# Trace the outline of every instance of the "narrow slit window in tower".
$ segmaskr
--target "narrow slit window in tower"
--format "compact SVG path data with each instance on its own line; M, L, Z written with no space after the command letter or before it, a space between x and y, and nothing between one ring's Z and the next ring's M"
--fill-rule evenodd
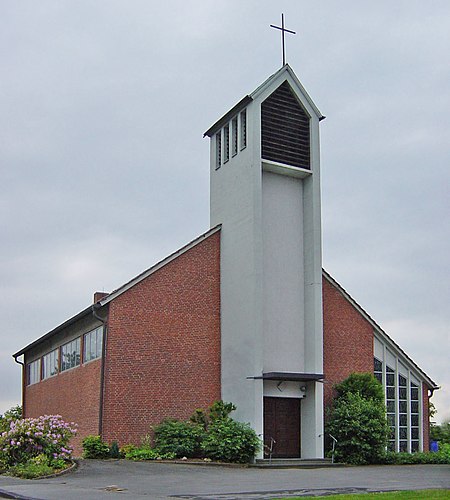
M237 116L235 116L232 121L232 156L236 155L238 151L238 120Z
M230 153L230 136L229 125L227 124L224 128L224 163L228 162L229 161Z
M216 169L220 167L222 162L222 148L221 129L220 131L216 133Z
M247 143L247 127L246 110L244 109L240 114L240 133L241 131L240 138L240 149L242 150L246 147Z

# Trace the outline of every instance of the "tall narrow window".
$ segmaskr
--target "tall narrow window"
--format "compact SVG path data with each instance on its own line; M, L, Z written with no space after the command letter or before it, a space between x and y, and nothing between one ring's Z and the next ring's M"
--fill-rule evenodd
M411 372L400 363L393 361L398 367L397 369L392 368L375 357L374 360L374 376L383 383L385 388L387 419L390 430L388 444L388 450L392 451L409 452L413 453L420 451L420 444L422 424L420 416L421 416L420 382Z
M102 357L103 327L98 327L98 328L84 335L84 342L83 361L86 362Z
M230 132L229 125L224 126L224 163L225 163L229 161L230 153Z
M399 373L398 378L398 394L399 416L399 452L408 452L408 418L407 395L407 379Z
M43 379L50 377L58 373L59 363L59 349L55 349L43 357Z
M27 385L35 384L36 383L40 381L41 365L41 360L39 359L37 360L32 362L27 365Z
M419 451L419 388L415 383L411 382L410 387L410 394L411 416L411 452L415 452Z
M382 362L376 358L374 358L374 375L377 380L381 383L383 383L382 378L382 371L383 367L382 366Z
M238 151L238 118L239 117L235 116L232 121L232 156L233 156L237 155Z
M216 133L216 169L220 167L222 163L222 142L221 131L220 131Z
M386 396L387 418L388 423L390 430L388 445L388 451L396 451L396 405L395 382L395 371L390 367L386 365Z
M247 127L246 110L244 109L240 114L240 150L244 149L247 145Z
M80 365L81 358L80 355L80 337L60 347L61 349L61 372Z

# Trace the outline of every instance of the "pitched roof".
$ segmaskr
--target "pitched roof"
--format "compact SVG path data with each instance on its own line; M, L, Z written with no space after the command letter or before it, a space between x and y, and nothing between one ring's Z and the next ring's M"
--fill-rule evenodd
M217 232L221 230L221 223L193 240L178 250L168 256L156 264L112 292L108 295L101 299L98 303L100 307L107 304L146 278L183 254Z
M322 268L322 273L324 278L341 293L346 300L368 321L377 333L383 340L388 345L408 361L423 378L431 389L436 390L440 388L405 352L375 321L362 307L359 303L357 303L345 289L326 271Z
M291 77L297 87L320 120L326 118L321 113L295 74L291 67L287 63L285 65L267 79L250 94L245 96L224 115L217 121L202 135L210 137L224 125L234 116L256 98L283 73L285 73Z
M16 358L32 348L40 344L58 333L65 328L73 324L82 318L88 315L93 314L95 310L104 306L134 286L175 259L217 232L221 230L221 225L219 224L196 238L184 246L129 281L104 297L95 304L91 305L67 320L36 340L26 346L14 354L13 357Z
M36 346L42 343L67 327L76 322L82 318L91 314L94 306L91 305L75 315L53 329L39 338L12 355L15 359L23 354L27 351Z

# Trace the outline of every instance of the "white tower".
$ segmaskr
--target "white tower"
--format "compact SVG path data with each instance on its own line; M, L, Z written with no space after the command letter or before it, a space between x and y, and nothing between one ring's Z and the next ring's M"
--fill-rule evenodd
M323 377L321 223L319 141L319 122L323 117L289 66L285 65L252 93L244 98L209 129L205 134L211 138L210 207L210 226L221 224L221 306L222 398L237 405L237 419L250 423L269 446L271 438L275 439L274 456L283 457L323 458L323 394L321 381Z

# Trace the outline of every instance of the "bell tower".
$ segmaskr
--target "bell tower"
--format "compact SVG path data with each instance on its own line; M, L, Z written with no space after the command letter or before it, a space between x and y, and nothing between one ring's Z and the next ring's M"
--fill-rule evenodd
M211 127L204 135L211 137L210 158L210 222L212 227L221 223L221 318L222 398L237 405L237 418L250 424L268 443L270 438L277 440L274 456L300 456L304 458L323 458L323 374L321 224L319 138L319 122L323 117L287 63L253 92L245 97ZM281 436L286 428L293 428L293 434ZM298 417L285 422L286 416L298 413Z

